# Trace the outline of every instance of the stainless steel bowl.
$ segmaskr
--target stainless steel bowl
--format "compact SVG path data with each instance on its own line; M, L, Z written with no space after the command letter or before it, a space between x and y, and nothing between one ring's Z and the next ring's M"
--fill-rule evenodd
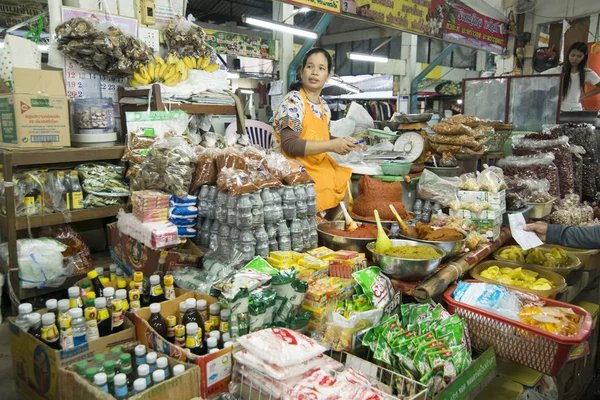
M445 258L448 259L457 255L461 253L465 246L466 241L467 237L463 234L463 238L462 240L447 242L432 241L417 239L409 238L400 234L398 235L404 239L416 241L422 243L433 245L441 249L445 252Z
M432 274L439 265L442 259L446 254L444 250L432 244L417 242L412 240L395 239L391 240L393 246L424 246L431 247L440 253L440 257L435 259L427 260L419 260L399 258L380 254L375 252L375 242L368 243L367 248L372 254L373 261L379 265L383 273L393 278L411 281L418 281Z
M374 238L353 238L335 235L326 232L331 229L344 229L345 225L345 221L333 221L331 222L318 223L317 228L319 239L319 244L327 247L333 250L348 250L366 254L367 258L372 258L370 250L367 249L367 244L374 241ZM389 237L390 232L387 228L384 228Z

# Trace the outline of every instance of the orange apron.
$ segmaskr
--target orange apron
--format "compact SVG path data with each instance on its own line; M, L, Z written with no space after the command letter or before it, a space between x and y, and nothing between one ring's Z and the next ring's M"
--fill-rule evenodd
M351 179L352 169L341 167L326 153L309 156L293 157L288 155L282 150L282 154L289 159L294 159L300 162L305 168L315 182L315 189L317 196L317 210L321 211L337 207L344 198L347 190L347 182ZM325 112L323 104L321 102L321 111L324 119L318 118L313 112L305 93L301 88L300 93L304 102L304 118L302 124L302 132L299 139L310 141L319 141L330 140L328 121ZM281 140L278 134L275 134L277 141Z

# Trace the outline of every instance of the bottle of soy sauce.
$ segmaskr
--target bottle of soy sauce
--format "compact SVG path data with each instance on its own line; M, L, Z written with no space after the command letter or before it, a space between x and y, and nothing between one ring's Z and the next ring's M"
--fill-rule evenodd
M112 327L112 323L110 314L107 308L106 301L105 297L95 298L95 307L97 310L97 325L99 333L101 337L107 336L111 334Z

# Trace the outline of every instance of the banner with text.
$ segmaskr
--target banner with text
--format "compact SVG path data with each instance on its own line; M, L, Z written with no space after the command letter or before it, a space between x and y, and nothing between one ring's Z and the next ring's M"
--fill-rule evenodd
M277 45L276 40L260 38L225 32L212 30L205 30L206 36L206 43L213 47L218 54L227 54L246 57L277 60Z
M466 7L449 3L444 0L342 0L342 13L352 15L412 33L429 36L465 46L474 47L488 52L503 53L507 45L507 27L505 23L499 20L488 17Z
M297 5L301 5L331 13L335 13L339 14L341 9L341 0L289 0L285 2L293 3Z

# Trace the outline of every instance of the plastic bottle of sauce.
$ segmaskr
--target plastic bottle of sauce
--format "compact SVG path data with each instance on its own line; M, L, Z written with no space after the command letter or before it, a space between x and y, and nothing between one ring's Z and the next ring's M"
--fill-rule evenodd
M185 338L185 326L180 324L175 326L175 335L174 344L181 347L184 347L186 339Z
M60 346L59 333L56 327L56 322L54 313L45 313L41 318L42 323L41 340L47 345L51 348L56 350L60 350Z
M261 225L255 229L255 235L256 243L255 254L264 258L269 257L269 238L264 226Z
M78 346L82 344L87 342L86 337L86 333L87 331L86 326L86 322L83 316L83 310L80 308L74 308L70 310L72 331L73 331L73 342L74 346Z
M139 378L134 381L133 387L133 391L132 395L137 394L139 394L143 392L147 389L146 379L144 378Z
M26 332L29 330L30 325L29 316L33 310L32 304L28 303L23 303L18 306L18 310L19 314L16 319L15 322L16 325Z
M167 339L170 343L174 343L175 341L175 335L176 317L172 315L166 318L167 328Z
M99 372L98 371L97 368L87 368L85 372L85 379L89 382L93 384L95 375Z
M127 398L129 394L127 383L127 378L125 374L121 373L115 376L114 381L114 396L119 400L123 400Z
M220 311L220 319L219 330L221 334L222 335L229 332L229 322L230 312L228 309L224 309Z
M120 300L121 302L123 313L129 311L129 303L127 299L127 291L124 289L118 289L115 294L116 299Z
M198 355L202 355L204 354L202 346L202 342L198 338L198 330L199 332L198 324L194 322L186 324L186 348L189 349L192 354Z
M134 312L138 311L141 307L141 293L138 289L133 289L129 291L129 303L131 311Z
M161 307L159 303L154 303L150 305L151 316L148 321L149 325L162 337L167 340L167 326L166 322L164 318L160 313Z
M185 366L181 364L177 364L179 365L174 366L173 371L173 376L175 377L180 375L184 373L185 371Z
M146 383L146 388L150 387L152 383L151 382L151 377L149 369L149 366L146 364L144 364L139 366L137 370L137 374L140 379L144 379Z
M135 364L137 368L142 365L146 364L146 347L143 345L139 345L134 348L135 357Z
M108 388L107 379L107 374L106 374L102 372L97 374L94 377L94 384L101 390L107 393L109 392Z
M183 301L179 303L179 313L178 322L181 323L187 309L186 301Z
M120 366L121 373L126 375L127 379L127 387L130 388L132 387L134 379L132 366L131 363L131 354L126 353L121 355L120 360L121 368Z
M73 334L71 325L72 319L70 314L67 309L67 312L61 315L60 326L60 347L64 350L69 349L74 347Z
M67 299L62 299L58 301L58 312L56 315L57 325L59 332L61 331L62 327L62 320L63 316L68 314L69 313L70 305L70 301Z
M75 308L82 307L82 301L80 297L80 291L79 287L75 286L68 288L68 294L70 302L70 308Z
M111 329L112 327L110 314L107 308L106 302L106 298L102 297L95 299L95 307L97 311L97 321L98 329L100 337L107 336L111 334Z
M157 370L153 372L152 375L153 384L156 385L164 381L165 379L164 371L162 370Z
M103 292L104 288L100 281L98 276L98 272L94 270L92 270L87 273L87 275L91 282L96 298L103 297Z
M218 303L214 303L209 306L210 317L211 327L210 331L217 330L218 330L220 325L220 314L221 308L219 304Z
M29 316L30 327L28 332L36 338L41 340L42 334L41 336L42 332L41 315L38 313L31 313Z
M146 362L149 367L150 373L151 375L156 369L156 362L158 357L156 352L148 352L146 356Z
M116 374L115 373L115 363L112 361L105 361L103 366L104 368L104 373L106 374L107 378L107 383L108 389L110 393L114 392L114 379Z
M187 326L187 324L194 322L200 326L204 326L204 322L196 308L196 300L192 298L186 300L186 304L187 308L185 313L182 319L182 324Z
M160 282L160 275L151 275L150 278L150 283L151 285L149 303L151 304L163 302L165 299L165 294Z
M114 264L110 264L109 269L109 277L110 281L113 281L117 279L117 273L116 275L117 269L117 265L113 263Z
M86 330L86 339L88 343L99 338L100 336L97 321L97 310L94 305L94 300L88 298L88 305L85 310Z
M113 299L111 303L112 316L112 320L111 329L112 333L118 333L124 330L124 321L122 304L121 300L117 299Z
M164 295L166 300L172 300L176 298L176 295L174 285L174 279L172 275L165 275L163 280L165 286L164 291Z
M208 308L207 301L203 299L199 299L196 303L197 310L199 314L203 321L208 321L209 317L209 313Z
M167 358L165 357L161 357L157 359L157 369L163 370L165 379L168 379L170 375L169 367Z

